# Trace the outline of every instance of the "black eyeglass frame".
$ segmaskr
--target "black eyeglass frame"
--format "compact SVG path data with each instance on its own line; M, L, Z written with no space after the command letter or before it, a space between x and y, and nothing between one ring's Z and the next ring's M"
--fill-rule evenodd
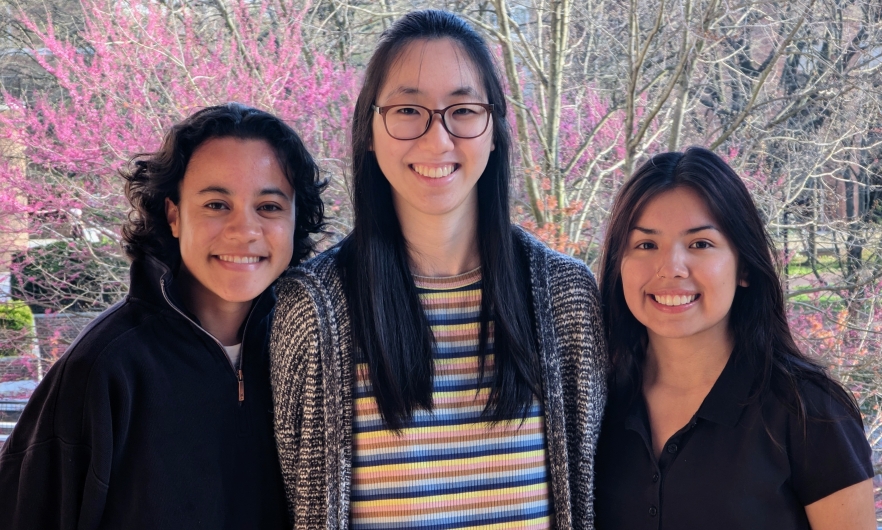
M448 134L454 137L462 139L471 139L476 138L484 134L489 126L490 119L494 109L494 104L482 103L457 103L441 109L431 109L420 105L410 104L399 104L380 107L376 105L372 105L372 110L382 116L385 130L389 136L395 139L405 141L418 139L426 134L430 128L435 114L440 114L442 126ZM386 121L386 113L391 109L397 107L414 107L426 110L429 114L424 131L417 136L412 138L398 138L389 131ZM473 136L461 136L454 133L447 126L444 116L448 109L464 105L472 105L479 106L487 110L487 117L485 125L481 132Z

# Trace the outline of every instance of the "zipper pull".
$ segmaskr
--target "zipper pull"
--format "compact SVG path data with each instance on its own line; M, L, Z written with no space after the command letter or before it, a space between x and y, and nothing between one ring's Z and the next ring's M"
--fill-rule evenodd
M238 401L243 403L244 399L244 388L243 373L241 369L237 370L238 388Z

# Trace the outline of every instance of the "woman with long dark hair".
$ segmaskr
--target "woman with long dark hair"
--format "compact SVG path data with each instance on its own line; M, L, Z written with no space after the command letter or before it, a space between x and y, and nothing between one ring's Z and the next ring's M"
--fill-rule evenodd
M589 528L593 525L592 468L595 443L605 396L605 357L595 281L584 264L554 252L511 223L509 215L510 141L503 87L487 45L463 19L439 10L408 13L384 32L368 66L354 114L352 137L354 231L339 245L304 266L282 284L271 344L277 438L290 507L297 528L439 528L502 525L511 528Z
M641 166L620 191L612 209L602 257L601 290L612 368L610 399L597 452L597 527L601 529L696 528L759 530L806 529L874 529L872 466L859 412L851 395L798 350L788 326L782 289L773 258L774 250L759 214L744 184L726 163L707 149L659 154Z

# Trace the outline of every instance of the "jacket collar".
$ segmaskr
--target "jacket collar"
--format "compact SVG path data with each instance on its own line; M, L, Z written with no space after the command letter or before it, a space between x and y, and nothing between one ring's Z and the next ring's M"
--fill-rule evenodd
M130 268L130 280L129 297L150 303L159 306L169 306L163 294L163 284L168 291L173 281L173 275L170 267L156 258L151 256L132 261Z

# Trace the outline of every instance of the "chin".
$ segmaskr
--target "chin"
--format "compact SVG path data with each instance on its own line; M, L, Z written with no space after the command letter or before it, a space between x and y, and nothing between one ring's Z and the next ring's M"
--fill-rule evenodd
M239 303L250 302L259 296L265 289L257 286L250 286L246 287L242 287L227 289L220 295L220 298L227 302L234 303Z

